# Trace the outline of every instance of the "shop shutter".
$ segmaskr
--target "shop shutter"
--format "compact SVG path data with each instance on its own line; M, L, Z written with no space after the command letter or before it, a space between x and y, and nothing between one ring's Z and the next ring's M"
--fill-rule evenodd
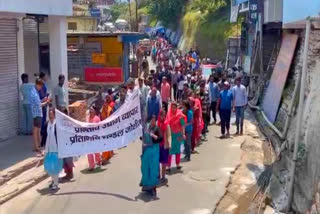
M0 19L0 85L0 142L16 135L18 130L19 116L18 79L18 73L17 50L17 23L16 19Z

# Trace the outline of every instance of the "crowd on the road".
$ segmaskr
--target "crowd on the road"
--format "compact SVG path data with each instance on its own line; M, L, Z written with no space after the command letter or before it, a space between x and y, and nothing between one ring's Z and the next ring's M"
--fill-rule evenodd
M53 189L58 189L58 176L63 166L66 175L62 178L65 180L69 180L73 178L73 158L65 158L61 161L58 157L58 151L57 136L55 124L55 108L66 114L68 114L67 107L67 94L64 87L65 79L64 75L59 75L58 80L58 85L53 89L56 102L54 109L52 103L52 96L49 92L46 83L48 79L46 73L41 72L35 82L35 84L29 82L29 76L25 73L21 75L22 84L20 89L23 97L22 103L23 107L21 130L21 134L28 135L33 135L33 150L37 152L37 156L45 156L44 166L52 177L52 182L49 186ZM47 114L49 117L47 120ZM54 163L56 164L49 164Z
M137 90L140 96L141 114L143 127L141 165L142 178L140 184L143 190L156 197L156 188L160 185L168 182L165 174L172 173L171 163L174 155L176 170L181 171L181 148L184 148L184 161L191 161L192 154L196 154L196 147L207 140L208 126L214 124L221 125L221 138L228 138L230 134L230 122L232 110L236 113L237 134L243 135L244 110L247 104L247 96L246 87L241 84L242 73L236 69L235 82L234 88L229 82L230 76L229 71L224 71L222 63L215 63L206 57L202 60L197 49L192 49L185 55L171 46L169 41L161 36L157 36L152 41L151 59L156 66L155 70L149 70L149 62L146 55L141 63L140 75L137 82L133 79L129 80L127 84L121 87L117 96L109 89L105 95L103 87L100 88L95 100L90 106L87 122L92 123L97 123L108 118L124 104L127 98ZM45 156L44 165L45 169L52 178L50 188L54 190L58 189L60 171L64 168L66 176L62 178L68 181L73 178L73 158L58 159L58 147L55 120L55 110L52 106L51 97L47 90L45 83L47 79L45 74L41 73L33 85L29 83L27 73L21 76L23 82L21 89L23 95L24 125L22 130L23 134L34 134L34 149L39 155L43 155L41 148L44 148ZM64 87L65 77L60 75L58 84L54 91L56 103L55 107L68 115L66 93ZM87 155L90 172L97 166L105 165L113 155L113 151L104 151L106 152ZM202 72L202 65L213 63L216 65L209 76L205 76ZM218 111L220 118L219 124L217 118ZM48 113L49 119L45 118Z
M142 178L141 185L143 190L149 192L152 196L156 197L156 189L158 185L167 183L166 173L171 173L171 167L172 157L175 156L176 170L181 171L181 148L184 148L184 157L185 161L191 161L191 155L196 153L196 149L202 142L207 140L208 125L213 124L219 124L221 127L221 138L228 138L230 135L230 123L232 110L236 115L237 136L243 134L244 111L247 105L247 94L246 87L241 84L242 80L242 73L240 69L235 68L224 71L222 63L216 63L207 58L201 59L201 55L197 49L191 49L188 53L184 55L179 51L173 48L168 40L161 36L157 36L152 42L151 59L156 66L155 70L149 70L149 63L146 56L141 63L141 74L138 80L138 84L137 88L140 92L141 110L144 123L143 152L141 159ZM216 65L209 76L205 76L202 71L202 66L208 64L214 64ZM232 87L229 81L232 77L236 85ZM217 112L219 112L220 122L217 121Z

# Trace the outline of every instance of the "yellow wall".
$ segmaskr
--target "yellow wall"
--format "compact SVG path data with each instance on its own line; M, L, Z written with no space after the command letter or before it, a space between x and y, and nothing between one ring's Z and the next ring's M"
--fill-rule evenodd
M123 50L122 52L123 45L122 43L118 41L117 36L111 37L89 37L89 35L85 42L96 42L100 43L102 48L102 54L103 52L106 56L106 61L105 66L108 67L122 67L122 60ZM73 44L77 44L79 40L77 37L68 37L68 44L73 43Z
M97 26L97 20L95 18L83 17L68 17L67 20L68 23L73 22L77 23L77 30L73 31L74 30L70 30L68 31L77 32L84 32L95 31Z

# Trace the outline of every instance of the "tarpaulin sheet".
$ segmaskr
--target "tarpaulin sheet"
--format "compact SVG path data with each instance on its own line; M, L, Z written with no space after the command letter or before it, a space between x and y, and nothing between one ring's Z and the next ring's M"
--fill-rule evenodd
M295 51L298 39L298 36L295 34L284 34L282 40L281 48L273 71L272 76L265 95L262 106L265 113L268 119L273 123L275 122L279 107L283 91L287 78L290 68Z

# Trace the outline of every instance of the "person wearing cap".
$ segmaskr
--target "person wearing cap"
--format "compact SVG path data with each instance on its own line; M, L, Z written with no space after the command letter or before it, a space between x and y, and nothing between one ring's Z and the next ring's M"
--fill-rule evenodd
M235 86L232 88L234 105L234 110L236 114L236 122L237 130L236 134L238 134L242 135L243 133L244 115L244 111L248 103L246 88L245 86L241 84L241 77L237 77L239 78L236 78L236 86Z
M230 86L229 82L225 81L223 85L223 89L220 93L220 96L217 103L217 112L221 113L220 114L221 124L221 138L229 137L230 135L230 127L231 113L233 105L233 94L231 90L230 91Z

